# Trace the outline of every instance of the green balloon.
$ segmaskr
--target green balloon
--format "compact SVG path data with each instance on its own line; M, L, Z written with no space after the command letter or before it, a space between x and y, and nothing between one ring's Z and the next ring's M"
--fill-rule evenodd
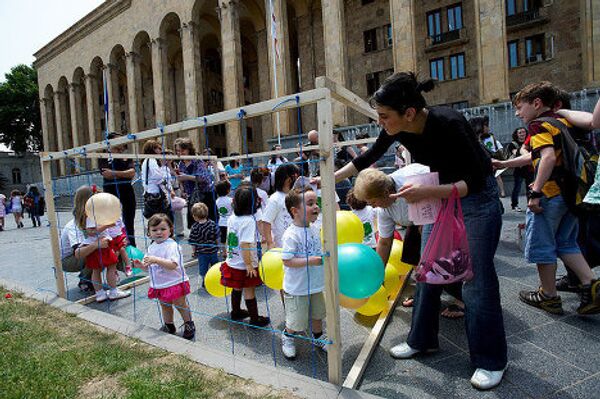
M126 251L128 256L130 260L142 260L144 257L144 253L139 249L133 246L130 245L126 247Z

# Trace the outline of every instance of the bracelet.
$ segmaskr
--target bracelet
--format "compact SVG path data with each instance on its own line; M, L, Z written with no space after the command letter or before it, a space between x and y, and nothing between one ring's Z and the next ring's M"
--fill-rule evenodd
M530 199L538 199L543 197L545 195L541 192L531 190L530 192L529 190L528 197Z

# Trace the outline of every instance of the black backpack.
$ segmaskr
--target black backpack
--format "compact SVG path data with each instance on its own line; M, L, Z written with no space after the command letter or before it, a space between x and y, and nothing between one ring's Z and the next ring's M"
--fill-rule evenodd
M563 163L563 172L557 178L557 182L561 190L561 194L570 210L576 214L589 213L589 212L600 213L600 205L596 204L591 204L583 202L584 198L590 189L594 182L598 165L598 153L597 149L578 143L573 136L569 127L557 119L549 117L536 118L536 121L548 123L561 131L561 144Z

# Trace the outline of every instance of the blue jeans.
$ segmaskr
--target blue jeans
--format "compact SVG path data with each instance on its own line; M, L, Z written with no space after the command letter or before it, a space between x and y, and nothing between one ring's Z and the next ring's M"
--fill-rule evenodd
M486 188L482 192L469 195L461 200L463 215L467 231L470 253L473 264L474 278L470 281L463 284L462 292L465 305L465 323L471 361L474 367L494 371L503 370L507 363L507 349L500 298L498 279L493 262L500 236L502 222L501 217L501 209L496 181L491 175L487 180ZM421 351L438 348L439 316L443 286L423 283L417 283L411 329L407 340L408 346ZM423 243L425 243L431 232L431 225L423 229Z
M198 254L198 257L199 273L201 276L205 276L209 268L214 264L219 262L219 260L218 253L214 253L212 254Z

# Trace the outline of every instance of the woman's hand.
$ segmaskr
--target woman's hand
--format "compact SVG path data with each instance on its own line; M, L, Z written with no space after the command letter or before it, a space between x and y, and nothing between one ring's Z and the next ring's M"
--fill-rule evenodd
M109 245L111 240L109 237L102 237L99 241L98 243L99 247L103 249L108 248Z
M311 185L316 185L319 189L321 186L321 178L320 176L316 176L316 177L311 178L309 182L310 182Z
M400 191L396 193L390 194L390 198L396 199L400 197L405 199L409 203L413 203L418 202L427 198L431 197L429 190L429 186L424 186L417 184L406 184L401 187Z
M257 269L254 268L252 264L247 264L246 267L247 273L247 277L251 278L256 277L257 277L258 274Z
M493 169L496 170L503 169L507 167L504 165L504 161L496 160L497 159L492 159L491 161Z
M103 178L110 179L115 179L116 177L116 173L111 169L103 168L101 172L101 176L102 174Z
M532 198L528 200L528 207L532 212L536 214L541 213L543 212L543 208L540 205L540 198Z

